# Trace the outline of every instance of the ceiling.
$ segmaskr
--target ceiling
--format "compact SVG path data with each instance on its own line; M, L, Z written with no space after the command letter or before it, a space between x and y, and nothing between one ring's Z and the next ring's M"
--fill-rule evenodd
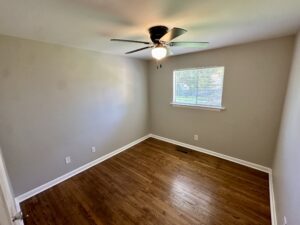
M149 40L147 29L154 25L165 25L169 27L180 27L189 30L186 34L176 39L176 41L210 41L208 49L293 34L300 30L300 0L294 0L184 0L149 0L145 1L139 0L0 0L0 34L8 35L52 43L109 53L123 55L124 52L145 46L139 44L110 42L109 38L119 38L141 40ZM175 55L202 50L200 49L172 48ZM130 55L133 57L144 58L150 58L150 49Z

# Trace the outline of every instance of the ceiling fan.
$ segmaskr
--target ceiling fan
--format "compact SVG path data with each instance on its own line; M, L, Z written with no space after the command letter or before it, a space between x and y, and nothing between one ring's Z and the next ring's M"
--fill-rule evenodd
M167 56L168 52L170 52L169 46L170 47L174 47L172 46L181 47L203 48L206 47L210 43L206 42L173 42L172 40L182 35L187 32L187 30L180 28L175 27L169 30L167 26L158 25L160 26L155 26L151 27L148 29L150 36L150 38L152 42L131 40L121 39L111 39L111 41L129 42L134 43L139 43L147 45L146 47L141 48L127 52L124 54L129 54L133 53L147 49L152 48L151 53L152 53L152 57L158 60L159 60Z

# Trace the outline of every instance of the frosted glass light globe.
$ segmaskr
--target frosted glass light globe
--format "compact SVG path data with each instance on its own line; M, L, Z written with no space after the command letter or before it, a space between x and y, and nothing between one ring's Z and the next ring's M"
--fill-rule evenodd
M163 59L165 56L166 58L167 53L167 49L165 47L161 46L157 47L156 47L152 49L151 54L152 52L152 57L158 60Z

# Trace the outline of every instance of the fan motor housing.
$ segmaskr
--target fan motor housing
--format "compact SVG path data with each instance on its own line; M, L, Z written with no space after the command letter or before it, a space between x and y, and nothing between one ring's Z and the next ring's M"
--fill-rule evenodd
M150 39L151 39L153 43L158 44L161 37L165 35L168 31L168 27L160 25L159 26L155 26L151 27L148 29L150 34Z

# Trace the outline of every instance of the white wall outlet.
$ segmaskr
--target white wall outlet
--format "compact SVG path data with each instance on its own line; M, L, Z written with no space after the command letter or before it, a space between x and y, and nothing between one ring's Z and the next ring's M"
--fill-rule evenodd
M71 157L69 156L68 155L65 159L65 163L67 164L71 163Z
M194 135L194 140L197 141L198 141L198 135Z
M96 152L96 147L94 145L91 149L91 152L94 153Z
M283 219L284 221L283 225L287 225L288 224L286 216L285 215Z

